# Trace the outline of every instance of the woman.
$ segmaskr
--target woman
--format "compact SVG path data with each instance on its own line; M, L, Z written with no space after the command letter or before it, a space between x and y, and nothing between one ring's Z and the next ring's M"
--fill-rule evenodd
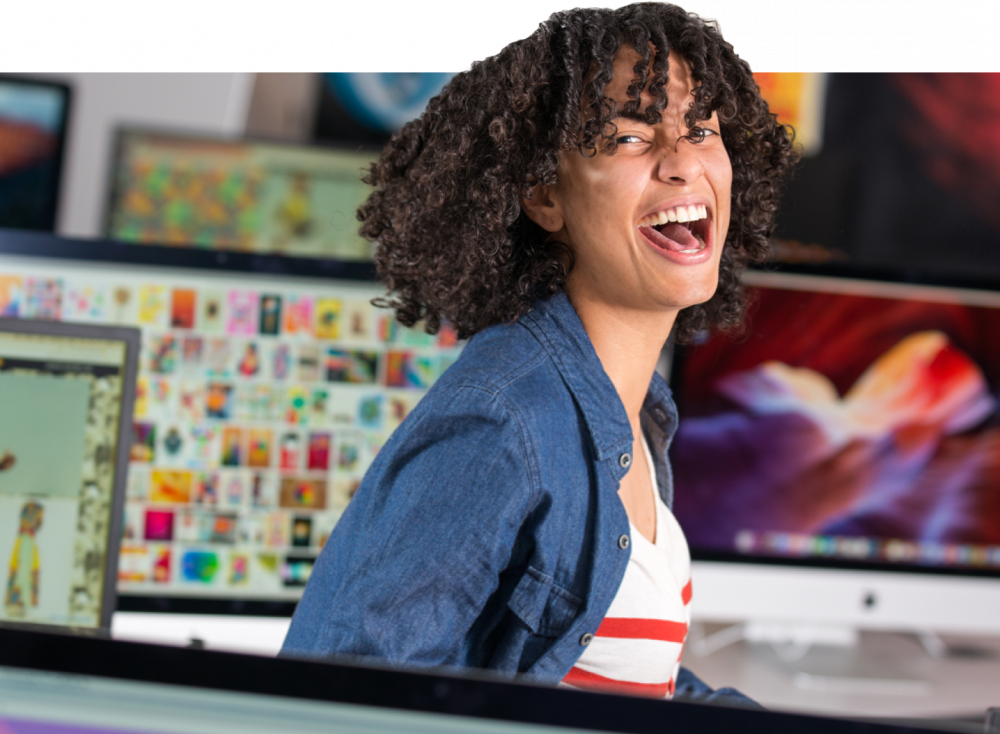
M377 189L359 212L364 235L378 242L376 262L400 322L436 331L445 319L469 342L464 352L385 444L314 568L285 643L284 654L374 656L405 665L481 667L547 682L665 697L677 691L709 697L708 688L677 666L690 614L688 546L668 509L673 489L666 452L677 422L669 390L653 369L671 329L681 341L706 328L736 326L743 312L737 277L744 262L763 259L776 202L776 185L793 157L788 134L768 112L749 71L714 27L672 5L645 3L614 10L577 10L555 14L534 33L460 75L389 143L368 179Z

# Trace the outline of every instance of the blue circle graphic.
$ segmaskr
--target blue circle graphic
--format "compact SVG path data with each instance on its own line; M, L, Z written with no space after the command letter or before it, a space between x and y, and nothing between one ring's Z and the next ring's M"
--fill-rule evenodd
M329 90L356 119L370 127L392 133L398 131L402 126L422 113L428 101L438 93L454 74L448 73L431 73L404 72L400 73L328 73L323 75L324 83Z

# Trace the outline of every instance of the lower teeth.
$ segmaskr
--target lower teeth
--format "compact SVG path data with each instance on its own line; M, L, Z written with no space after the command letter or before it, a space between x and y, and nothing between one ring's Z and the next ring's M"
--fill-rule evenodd
M699 236L695 235L699 242L699 246L697 248L682 250L679 252L686 254L693 254L701 251L705 247L706 243Z

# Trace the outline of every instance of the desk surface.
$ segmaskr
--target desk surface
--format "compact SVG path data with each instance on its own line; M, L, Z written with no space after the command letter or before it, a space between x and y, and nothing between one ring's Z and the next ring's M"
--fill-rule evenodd
M714 687L732 686L771 709L807 713L845 716L963 718L982 716L987 708L1000 706L1000 639L944 635L940 639L947 645L948 653L937 660L929 654L914 635L881 632L861 632L858 645L852 648L813 647L796 660L789 659L804 651L741 641L707 654L699 653L698 634L707 636L723 629L725 625L707 624L701 630L693 629L682 663Z

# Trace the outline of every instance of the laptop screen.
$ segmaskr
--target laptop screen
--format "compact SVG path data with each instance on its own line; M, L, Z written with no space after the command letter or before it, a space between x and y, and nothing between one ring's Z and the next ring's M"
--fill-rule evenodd
M0 550L5 575L0 621L92 628L101 626L107 580L118 451L128 351L128 341L9 330L0 319Z

